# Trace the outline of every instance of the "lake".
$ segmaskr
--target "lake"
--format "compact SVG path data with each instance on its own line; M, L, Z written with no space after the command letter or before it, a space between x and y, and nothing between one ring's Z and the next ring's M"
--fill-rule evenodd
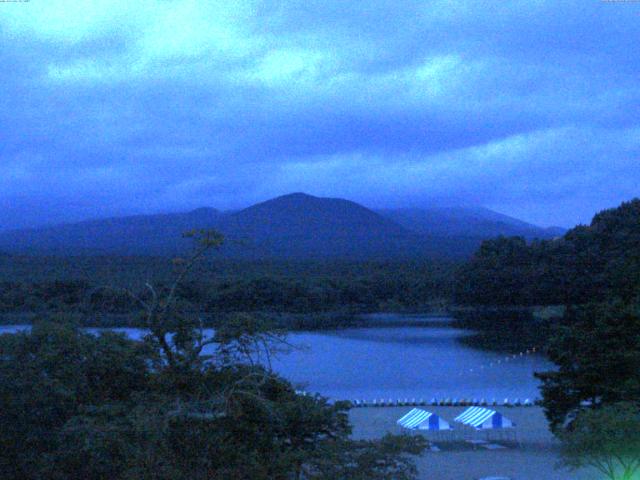
M452 327L448 317L386 314L368 316L372 326L327 331L297 332L288 335L288 341L301 348L275 358L273 368L305 391L320 393L333 399L385 400L392 399L471 398L492 400L538 398L538 383L532 372L552 369L553 365L538 354L524 354L515 358L502 354L475 349L460 342L460 338L473 333ZM121 331L133 338L141 338L143 329L113 329ZM29 326L0 326L0 333L12 332Z

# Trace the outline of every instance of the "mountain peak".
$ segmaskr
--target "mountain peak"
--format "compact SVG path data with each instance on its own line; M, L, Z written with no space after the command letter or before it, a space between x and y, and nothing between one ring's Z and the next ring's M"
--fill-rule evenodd
M369 211L366 207L345 199L319 197L301 192L297 192L284 195L258 203L235 213L235 215L247 215L251 213L258 215L272 215L276 212L291 214L300 214L304 212L317 211L322 211L329 213L337 208L346 209L354 208Z
M282 195L273 199L274 200L285 198L298 199L315 199L320 198L304 192L293 192L288 194Z
M305 202L311 202L321 200L328 200L322 197L318 197L302 192L295 192L288 194L282 195L265 201L258 204L259 205L265 204L284 203L296 202L300 203Z
M189 215L194 216L212 215L216 215L220 214L220 211L214 208L210 207L200 207L195 209L188 212Z

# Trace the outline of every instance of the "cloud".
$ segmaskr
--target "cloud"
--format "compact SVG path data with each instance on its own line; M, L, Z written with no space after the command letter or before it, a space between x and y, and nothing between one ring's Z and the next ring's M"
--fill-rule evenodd
M3 140L0 144L0 226L15 227L90 216L183 209L206 205L234 209L290 190L345 197L375 206L423 205L437 202L482 204L544 224L585 222L595 211L636 195L640 102L640 59L633 48L640 38L640 4L593 1L484 3L472 1L374 1L363 4L335 0L202 2L193 0L50 2L0 4L0 83L0 124Z

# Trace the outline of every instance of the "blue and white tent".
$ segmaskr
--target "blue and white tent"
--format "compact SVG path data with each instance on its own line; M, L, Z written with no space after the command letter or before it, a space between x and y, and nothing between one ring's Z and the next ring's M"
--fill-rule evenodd
M515 426L512 421L505 417L500 413L493 410L481 407L470 407L453 420L455 421L479 430L482 429L492 429L511 428Z
M407 429L420 430L440 431L451 430L449 423L442 419L437 415L431 412L416 408L414 408L409 412L397 421L397 424Z

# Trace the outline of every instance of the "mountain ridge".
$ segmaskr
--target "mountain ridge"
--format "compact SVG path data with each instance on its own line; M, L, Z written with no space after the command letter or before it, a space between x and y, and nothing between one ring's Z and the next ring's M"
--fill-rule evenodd
M226 258L319 258L380 259L424 257L455 258L469 256L489 233L507 234L524 230L526 238L550 238L542 228L490 211L483 217L499 216L504 222L481 217L476 223L489 225L484 230L469 222L469 212L451 210L446 215L436 210L403 209L376 211L347 199L318 197L297 192L264 201L236 211L225 212L209 207L202 207L186 212L112 217L24 230L17 230L0 233L0 252L66 255L91 254L156 255L174 255L184 251L188 246L181 233L191 229L210 228L220 230L230 240L219 254Z
M470 232L474 236L489 238L497 236L522 236L529 240L536 238L552 238L563 234L566 230L559 227L541 227L491 210L483 207L472 207L453 206L449 207L409 208L377 210L379 213L401 225L420 233L447 237L452 236L468 236Z

